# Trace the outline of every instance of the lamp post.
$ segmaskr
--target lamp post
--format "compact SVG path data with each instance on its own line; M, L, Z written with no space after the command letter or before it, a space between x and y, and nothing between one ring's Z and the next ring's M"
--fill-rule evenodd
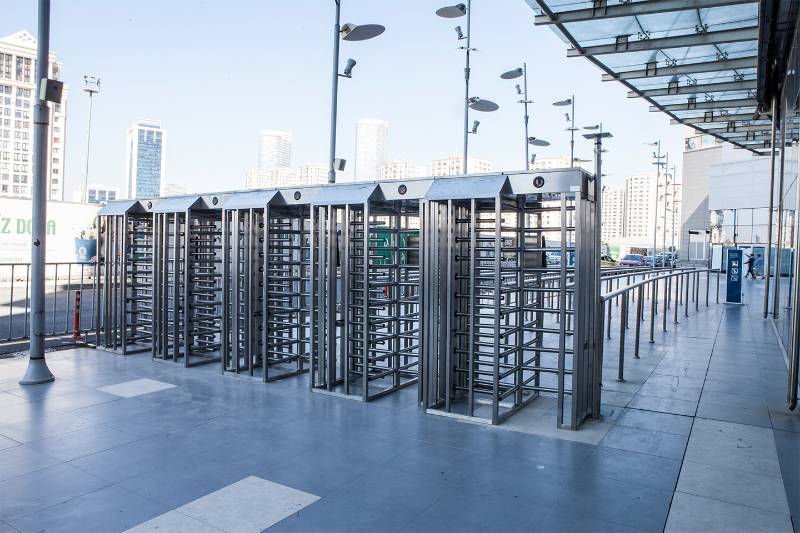
M650 143L646 143L650 146L657 146L657 152L653 152L653 157L655 161L653 163L657 168L657 175L656 186L654 222L653 231L654 232L653 239L653 270L656 266L657 233L658 205L658 192L660 177L660 167L666 163L661 163L661 159L665 157L665 156L661 154L661 141L660 140Z
M87 143L84 184L84 195L83 202L89 204L89 199L88 185L89 177L90 147L91 139L92 112L93 104L93 96L100 92L100 79L93 76L84 75L84 79L85 85L83 89L89 96L88 126L87 129Z
M340 39L348 41L362 41L377 37L385 31L385 27L377 24L354 25L348 23L340 26L340 18L341 0L334 0L335 6L335 16L332 73L330 136L328 179L328 183L335 183L337 166L339 170L344 170L344 161L337 162L335 153L336 149L336 137L338 102L338 77L352 78L352 70L357 62L350 58L343 73L339 74L339 49Z
M603 150L602 145L603 139L612 137L611 133L603 132L601 127L597 133L587 133L582 136L587 139L593 140L594 144L595 174L594 178L595 208L594 218L595 234L595 257L594 281L593 288L595 319L593 323L593 331L591 336L594 341L595 350L600 354L600 360L602 360L603 346L603 319L604 303L601 296L601 276L600 259L602 252L602 157ZM595 417L599 417L600 409L600 394L597 389L593 389L592 406L592 411ZM594 375L590 377L598 384L602 382L602 365L597 365L601 368L594 368Z
M566 120L572 124L567 128L570 133L570 167L574 167L574 135L577 130L575 126L575 96L573 95L569 98L554 102L553 105L558 107L571 106L571 113L567 113Z
M34 92L34 141L32 197L31 244L31 258L30 341L28 365L25 374L20 381L20 385L33 385L51 382L55 379L47 365L44 354L45 342L44 331L45 263L47 227L46 218L48 182L47 172L49 153L48 149L49 101L61 102L61 95L48 96L50 86L59 83L48 79L50 27L50 0L38 0L38 43L36 67L36 84Z
M527 64L523 62L523 67L514 69L501 74L501 79L515 79L521 76L523 77L522 89L518 83L515 87L518 95L523 98L517 102L523 104L524 108L523 118L524 120L524 136L525 166L526 170L530 170L531 161L529 155L529 144L527 140L529 136L528 127L529 123L528 104L534 103L528 99L527 78Z
M666 261L666 254L667 248L666 235L667 213L668 202L667 204L668 190L670 181L669 168L669 155L667 152L665 162L665 172L664 195L663 224L662 231L663 253L664 261ZM666 267L666 263L662 266Z
M500 107L494 102L476 97L470 97L469 88L470 72L470 53L477 50L471 48L471 0L468 0L466 5L462 3L441 7L436 11L436 15L443 18L459 18L466 15L466 36L458 25L455 29L459 40L466 40L465 46L460 47L465 53L465 63L464 74L465 84L463 134L463 159L462 164L463 174L468 174L468 157L469 133L477 133L469 128L469 109L485 112L495 111Z

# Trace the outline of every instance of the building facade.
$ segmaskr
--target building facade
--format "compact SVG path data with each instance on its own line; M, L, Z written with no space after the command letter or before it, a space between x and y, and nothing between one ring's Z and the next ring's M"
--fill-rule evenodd
M463 156L452 155L445 159L433 160L431 163L430 176L444 176L463 175ZM467 174L491 173L493 169L493 165L489 160L471 157L467 157Z
M683 176L682 199L682 210L680 235L685 238L685 245L681 247L680 260L703 262L708 260L709 226L709 177L711 166L722 158L722 145L720 140L707 135L696 135L693 130L686 130L692 132L685 140L682 167Z
M0 39L0 196L31 198L33 174L33 120L35 97L35 64L37 49L36 39L25 30ZM65 86L61 104L52 103L48 105L49 111L48 147L50 151L46 172L48 187L48 199L53 200L64 200L64 169L67 97L69 92ZM61 78L61 64L57 62L55 53L50 52L49 78L57 79Z
M388 134L389 126L388 122L378 119L358 119L356 126L356 135L354 177L356 181L366 181L375 180L381 177L382 168L388 157Z
M157 121L137 120L129 129L127 135L127 169L128 197L132 198L160 196L161 192L161 186L165 173L166 147L166 132Z
M116 187L108 186L96 183L91 183L88 188L88 203L97 204L102 204L109 201L113 201L119 198L119 189Z
M405 179L425 176L426 170L424 166L420 165L413 161L405 160L390 160L383 164L381 169L380 176L381 179Z
M602 202L602 226L601 237L604 242L620 239L624 237L625 217L625 187L619 186L608 186L603 187Z
M188 188L177 184L171 183L166 183L161 185L161 196L167 197L168 196L180 196L188 194Z
M261 130L259 134L257 170L266 170L278 168L286 168L291 166L292 133L284 131L272 130Z

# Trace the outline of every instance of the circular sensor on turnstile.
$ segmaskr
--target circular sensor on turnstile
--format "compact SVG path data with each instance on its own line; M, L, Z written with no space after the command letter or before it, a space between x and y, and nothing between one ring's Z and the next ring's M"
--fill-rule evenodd
M300 200L301 196L301 192L299 191L295 191L294 195L294 199L296 200Z
M545 182L544 178L541 176L537 176L533 179L533 183L534 187L538 188L542 188L544 186Z
M147 204L147 208L150 209L152 209L152 201L149 201Z
M213 205L217 205L219 200L218 199L216 196L212 198L212 203Z
M398 193L401 195L405 195L407 192L407 186L403 184L398 187Z

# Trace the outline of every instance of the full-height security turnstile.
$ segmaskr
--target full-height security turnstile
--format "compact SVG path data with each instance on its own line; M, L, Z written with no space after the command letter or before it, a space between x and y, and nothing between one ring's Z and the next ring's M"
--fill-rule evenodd
M219 194L207 196L173 197L159 201L154 208L154 255L153 296L157 306L153 316L154 330L152 345L153 357L159 359L182 360L187 367L220 361L222 322L222 243L222 198Z
M593 206L589 176L577 169L558 173L504 175L438 179L429 190L423 205L423 303L422 340L425 360L422 404L432 413L499 423L536 398L547 396L555 397L558 427L576 428L585 417L593 416L590 389L593 369L598 362L591 331L581 326L591 312L594 257Z
M97 227L98 240L97 257L97 274L94 297L96 347L116 351L125 354L138 352L150 349L152 334L152 312L153 306L152 283L153 251L153 218L148 208L137 200L109 203L98 212Z
M314 200L312 219L312 256L313 274L311 308L313 316L312 389L347 395L368 401L417 383L419 374L419 297L419 201L433 180L413 180L406 183L367 183L322 189Z
M224 372L256 374L259 368L265 383L307 372L310 346L308 310L307 306L309 276L308 243L310 228L310 200L313 196L314 189L258 191L240 194L226 202L223 218L223 310L222 363Z

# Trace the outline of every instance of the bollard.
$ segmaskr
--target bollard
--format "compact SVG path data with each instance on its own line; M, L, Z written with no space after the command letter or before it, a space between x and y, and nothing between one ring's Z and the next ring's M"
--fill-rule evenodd
M681 277L680 273L676 278L675 283L675 299L673 307L674 315L674 323L677 324L678 322L678 314L679 304L678 299L680 295L680 287L679 280Z
M81 291L80 289L75 291L74 317L73 320L73 332L72 339L80 339L80 313Z
M689 279L691 278L691 274L687 274L687 279L685 283L685 295L684 316L687 317L689 316L688 312L689 306Z
M620 322L619 354L618 369L618 376L617 381L624 382L624 357L625 335L625 317L627 313L628 291L625 291L622 296L622 300Z
M642 318L643 303L642 298L643 286L639 285L637 292L636 302L637 300L637 314L635 332L635 347L634 358L639 359L640 330L641 326Z
M700 282L700 272L698 271L695 275L695 307L696 311L699 311L699 300L700 294L699 290Z
M651 304L650 327L650 343L654 343L654 322L656 302L655 298L651 298ZM650 283L651 287L651 293L657 292L658 288L658 278L656 278Z

